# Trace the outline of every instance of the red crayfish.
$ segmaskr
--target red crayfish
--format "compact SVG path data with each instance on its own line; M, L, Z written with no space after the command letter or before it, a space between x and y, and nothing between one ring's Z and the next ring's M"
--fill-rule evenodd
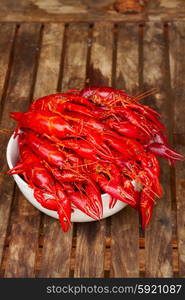
M18 137L19 142L20 158L15 167L8 174L20 174L33 190L36 200L44 207L58 212L60 222L64 231L68 230L70 226L71 215L74 209L78 209L97 221L103 214L102 193L108 193L111 197L109 208L115 207L117 201L122 201L141 212L143 229L147 226L151 218L156 197L162 197L162 188L159 180L160 168L157 156L164 157L172 164L176 161L185 160L183 156L170 148L166 134L166 128L160 121L160 114L153 109L138 102L141 98L150 94L150 92L137 96L128 95L125 91L115 89L111 87L88 87L80 90L54 94L35 100L30 106L27 112L12 112L10 116L18 122L14 135Z

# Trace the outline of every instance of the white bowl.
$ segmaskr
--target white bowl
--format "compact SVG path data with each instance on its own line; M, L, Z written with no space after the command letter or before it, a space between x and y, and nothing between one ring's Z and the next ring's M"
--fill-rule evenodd
M43 207L41 205L35 198L33 194L33 189L29 187L27 183L18 175L12 175L22 193L28 200L31 203L38 209L42 212L48 215L57 219L58 219L58 215L56 211L50 210ZM18 142L18 137L14 138L13 135L12 135L8 143L7 148L7 154L6 152L8 165L10 169L14 167L18 159L19 155ZM127 204L124 203L118 200L114 207L114 208L109 209L110 196L107 194L102 194L103 206L103 215L101 219L108 217L115 214L116 213L125 207ZM74 212L72 214L71 218L71 222L87 222L96 221L79 210L74 208Z

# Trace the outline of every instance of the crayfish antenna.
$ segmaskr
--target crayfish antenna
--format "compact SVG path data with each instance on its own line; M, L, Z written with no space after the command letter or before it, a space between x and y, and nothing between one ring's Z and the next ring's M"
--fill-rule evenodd
M67 93L74 93L78 95L80 92L80 90L74 89L70 89L72 90L68 90Z
M154 95L158 90L157 88L152 88L152 89L142 93L138 94L132 97L134 98L131 98L135 101L140 101L140 100L150 96L150 95Z
M2 129L1 128L0 133L5 134L9 134L13 132L15 130L7 129Z
M22 163L17 164L14 168L13 168L8 171L7 174L11 175L20 174L18 173L23 173L24 171L24 164Z

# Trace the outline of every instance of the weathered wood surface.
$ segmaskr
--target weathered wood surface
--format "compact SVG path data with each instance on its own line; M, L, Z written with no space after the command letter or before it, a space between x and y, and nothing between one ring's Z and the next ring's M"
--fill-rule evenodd
M106 222L103 219L102 221L93 223L83 224L78 224L77 229L77 242L76 249L75 266L74 277L104 277L104 265L105 243ZM113 38L113 25L109 24L100 24L95 26L93 30L92 43L90 62L89 64L88 79L87 81L89 85L110 85L112 77L112 60Z
M63 40L65 44L65 53L62 52L61 45L62 38L58 36L53 37L52 28L49 30L50 35L46 37L46 44L48 48L48 38L51 38L50 47L50 58L44 50L43 69L45 64L44 61L47 60L51 61L55 58L56 62L53 66L55 72L56 78L53 77L52 81L55 85L54 90L56 90L58 84L58 89L66 90L78 88L84 85L85 77L85 60L87 49L88 25L75 25L71 24L66 31ZM42 253L42 266L39 275L41 277L70 277L70 263L72 247L73 225L67 234L62 232L59 222L47 217L44 233L44 243ZM55 47L58 47L58 56L54 56ZM60 74L58 68L62 61L64 65L61 67ZM61 32L61 25L55 25L59 29L59 27ZM59 78L62 82L57 82ZM66 246L61 248L61 244ZM52 246L56 243L55 247ZM62 250L62 256L60 255Z
M173 97L174 112L175 112L173 121L174 123L173 134L174 132L174 145L177 151L181 153L185 153L185 109L184 101L185 95L185 76L184 78L185 70L184 54L185 50L185 24L180 22L169 25L170 57L172 93ZM177 214L177 226L178 248L179 272L179 276L185 277L185 199L185 171L184 164L178 163L175 168L176 182L176 192Z
M134 21L138 22L145 21L154 21L185 20L185 4L184 0L175 0L171 1L163 0L159 0L155 1L151 0L140 1L134 0L103 0L99 1L87 0L52 0L54 1L46 0L20 0L1 0L0 15L0 21L21 22L90 22L105 21L109 22ZM132 2L136 4L130 4Z
M65 28L63 24L57 24L47 24L42 31L42 38L40 54L38 64L38 68L36 76L36 81L33 98L35 99L43 96L49 94L56 93L58 86L58 80L60 72L63 43L64 32Z
M139 277L139 249L138 245L139 233L139 220L137 212L128 206L125 209L111 218L112 223L111 230L112 243L111 244L111 270L110 277ZM138 28L134 24L126 25L121 25L118 27L117 40L117 52L115 84L116 88L128 90L128 93L134 94L138 91L139 85L139 57Z
M111 255L110 242L111 244L110 238L106 238L106 248L104 260L104 271L109 274L110 271L111 261L112 260ZM139 269L140 273L145 274L145 255L144 240L140 237L139 244ZM178 251L177 247L176 242L172 245L173 247L172 259L173 261L173 271L176 276L178 276L179 265L178 264ZM76 237L74 237L73 240L73 247L71 255L70 269L72 274L74 272L75 264L75 253ZM35 261L35 274L39 273L42 268L41 264L42 258L42 251L38 251L36 263ZM6 251L4 255L3 263L1 269L2 270L6 269L5 268L8 255L8 251ZM44 244L40 240L40 245Z
M3 98L3 94L5 94L6 86L7 81L8 83L9 69L9 65L11 61L11 54L13 50L13 44L16 27L14 24L1 24L0 27L0 37L1 35L0 44L0 102L2 107L3 105L2 101L5 100L1 98ZM1 111L2 113L2 108Z
M80 89L84 87L86 72L86 64L88 45L88 34L89 24L70 24L67 30L66 37L64 63L62 75L60 89L64 91L71 89Z
M117 26L104 22L92 24L72 24L50 23L42 25L38 24L21 24L19 28L14 24L5 24L0 27L1 36L0 45L0 64L1 68L0 91L2 103L1 128L14 129L15 121L9 119L9 111L24 111L32 99L57 91L83 87L84 84L112 85L126 90L135 94L139 91L157 87L159 91L153 96L143 102L158 109L164 116L170 132L170 141L172 141L174 131L174 146L183 154L185 150L183 141L185 136L184 127L184 70L183 55L185 46L184 41L184 22L175 23L164 27L162 23L148 23L143 27L133 24L121 24ZM0 157L1 170L0 185L1 192L0 197L0 277L119 277L143 276L160 277L185 276L184 250L185 246L184 233L185 220L184 213L184 185L185 177L183 163L177 163L175 170L169 168L166 163L162 163L161 181L164 189L164 197L157 201L151 223L145 233L139 238L139 222L137 213L128 207L116 215L100 222L73 225L71 229L67 234L62 232L58 221L40 213L21 195L10 176L6 175L7 168L5 155ZM1 150L5 153L9 135L1 134ZM170 60L168 53L170 49Z
M43 226L41 234L43 235L43 246L41 250L42 255L41 260L41 267L38 273L39 277L69 277L70 256L72 240L72 229L66 234L62 233L61 227L58 221L51 218L47 216L42 216L42 220ZM64 31L65 29L63 24L49 24L45 26L43 32L42 41L40 54L40 58L38 64L38 69L36 82L34 94L35 99L43 96L49 94L56 93L58 86L58 80L60 72L64 35ZM62 251L62 257L61 254L61 245L65 245Z
M5 83L7 78L8 66L10 59L10 55L12 44L13 34L15 30L15 25L6 25L0 27L2 40L0 42L0 74L1 72L0 81L0 92L1 112L0 110L1 116L1 127L5 126L6 127L9 122L6 115L2 114L3 103L5 99L4 100L5 95L4 95L6 87ZM1 263L6 234L9 219L9 215L11 206L11 196L13 193L13 181L10 182L9 181L5 187L4 184L7 180L7 176L6 174L7 168L5 158L6 157L1 155L0 160L1 168L0 181L0 185L4 186L1 191L0 200L0 263ZM2 143L1 146L1 153L5 153L6 149L6 144L8 140L8 136L4 136L0 138ZM13 126L13 124L10 125Z
M154 208L154 213L150 224L145 233L145 246L146 260L145 265L146 273L146 277L172 277L172 250L171 245L172 233L171 210L170 172L170 169L166 161L162 161L161 166L161 183L164 191L164 195L161 199L157 199L157 204ZM148 102L160 111L160 113L166 117L166 126L169 127L170 117L168 113L168 108L171 103L170 102L168 87L169 83L167 73L167 62L166 58L167 56L164 35L164 28L162 24L156 23L158 24L147 24L144 30L143 53L143 85L146 91L154 87L158 89L158 91L154 96L149 98Z
M3 113L1 127L10 129L14 128L15 122L9 118L9 112L14 111L23 110L27 108L30 99L30 95L34 74L37 53L37 49L39 42L40 25L34 25L26 24L21 26L17 35L15 49L10 77L5 100L6 104ZM31 205L25 199L19 192L16 198L16 203L14 209L14 215L11 231L11 238L9 248L9 253L5 270L5 277L34 277L34 268L35 258L38 236L38 220L39 212ZM7 175L4 175L1 180L1 199L0 204L5 206L0 209L2 215L0 220L6 224L14 189L13 179L7 179ZM1 141L4 154L9 136L9 135L3 135ZM7 169L6 163L4 160L2 172L5 173ZM3 158L5 160L4 155Z

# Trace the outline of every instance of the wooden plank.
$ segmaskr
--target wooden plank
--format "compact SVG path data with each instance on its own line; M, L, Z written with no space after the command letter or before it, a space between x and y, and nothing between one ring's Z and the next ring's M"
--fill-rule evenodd
M5 84L7 81L9 73L8 71L9 67L10 56L12 48L13 41L15 33L15 25L13 24L0 24L0 37L1 35L0 44L0 102L3 101L2 97L6 87Z
M161 199L157 199L157 204L154 208L153 216L150 224L145 233L145 244L146 250L145 249L146 277L172 277L172 249L171 245L172 233L171 210L170 172L167 162L163 160L161 164L161 183L164 191L164 195ZM154 96L149 98L149 100L144 102L158 109L162 115L166 117L165 125L168 126L169 122L168 107L170 104L168 87L169 89L169 79L167 73L168 70L166 60L168 53L165 44L163 25L158 23L147 23L144 32L143 57L144 59L143 64L143 73L144 89L149 90L152 88L158 88L158 92Z
M12 129L16 123L9 119L9 115L10 111L14 111L25 110L28 104L33 78L35 66L38 43L39 41L40 25L35 25L24 24L20 28L16 45L13 63L6 99L6 104L3 115L2 123L2 127ZM14 216L13 224L11 232L11 237L8 256L6 264L5 277L34 277L34 272L35 254L38 237L39 213L23 196L18 193ZM2 206L5 202L10 203L3 206L0 210L2 214L2 220L7 215L10 209L10 205L13 191L13 181L10 177L4 176L2 184L2 188L0 205ZM8 137L4 137L2 145L3 149L3 153L5 153L5 149ZM4 161L3 170L6 171L5 162Z
M132 5L132 1L127 0L103 0L99 1L87 0L53 0L52 2L49 0L41 1L43 0L13 0L1 0L0 21L21 22L77 22L81 21L86 22L104 21L113 22L124 22L122 21L130 22L134 21L139 22L148 20L157 21L185 19L185 7L184 0L172 0L174 1L161 0L155 1L151 0L143 1L133 0L133 2L139 2L142 9L137 9L137 4ZM121 5L116 5L122 1ZM122 13L118 13L119 9ZM134 9L129 10L129 7ZM140 13L134 13L138 11Z
M149 10L158 13L156 12L165 11L169 11L167 10L174 11L180 11L181 9L185 9L185 2L182 0L175 0L171 1L161 0L157 1L157 2L152 0L148 0L147 6Z
M104 264L105 242L105 234L106 224L105 220L101 220L103 221L77 225L77 240L76 251L75 264L74 277L103 277L104 273ZM113 37L113 26L110 24L96 24L94 28L93 35L93 42L91 51L91 55L89 71L89 77L88 79L89 85L111 85L112 69L112 59Z
M184 89L185 83L184 75L185 69L185 64L183 56L185 49L185 24L180 22L176 22L170 26L170 56L171 78L174 106L174 130L173 128L174 136L174 143L176 150L185 155L185 126L184 122L185 110L184 104L185 88ZM185 196L185 177L184 162L176 164L175 172L176 176L176 192L177 214L177 230L178 244L179 266L179 277L185 277L185 204L184 200Z
M129 207L127 207L118 214L112 217L111 235L112 239L111 248L111 277L139 277L139 220L137 212ZM138 63L139 59L138 46L138 26L131 24L129 25L122 25L118 27L117 44L117 54L116 77L116 87L120 89L125 89L128 93L135 94L138 89L139 81Z
M4 93L5 89L5 85L8 68L10 52L11 50L13 37L15 32L15 26L13 25L6 24L0 26L0 34L2 38L0 41L0 98L1 106L3 101L2 97ZM4 199L0 201L0 263L1 263L3 251L5 240L7 229L9 216L11 201L11 196L9 196L7 200L7 194ZM6 172L6 167L5 156L0 158L1 166L3 166L2 171L1 169L0 186L2 192L2 185L4 182L5 176L7 179ZM1 142L7 142L8 138L2 135L1 138ZM1 148L2 153L5 153L6 146L2 146L7 144L3 144L2 143ZM8 188L4 191L8 192ZM2 116L2 109L1 111L1 118ZM5 123L5 127L7 125L6 121ZM3 122L2 124L2 129L3 127Z
M70 258L72 235L72 229L67 233L63 233L59 221L45 215L43 218L43 227L44 225L43 234L43 248L41 252L41 264L38 276L41 277L68 277L69 275ZM60 24L49 24L44 27L43 39L36 82L35 90L34 95L34 99L48 94L55 93L57 90L58 83L58 79L60 72L60 63L63 44L64 32L64 25ZM62 249L62 256L61 253L61 245L66 245Z
M92 41L92 45L90 63L88 72L89 80L89 84L90 86L94 85L98 85L102 86L105 85L111 85L112 77L112 66L113 44L113 26L112 24L102 23L97 23L94 27Z
M90 1L92 2L81 0L73 0L69 2L68 0L56 1L56 0L52 2L48 0L44 1L36 1L32 0L28 2L25 0L20 1L16 0L12 4L11 0L6 1L2 0L0 12L0 20L5 21L12 21L17 22L25 21L30 22L34 21L47 22L71 22L84 21L88 22L97 21L102 21L104 16L109 21L115 20L114 21L118 18L120 21L124 19L126 20L125 15L119 14L111 4L115 1L112 0L102 0L104 1L103 5L101 1ZM137 15L129 15L129 19L138 19ZM139 20L141 20L141 16L139 16Z
M73 225L68 233L63 233L61 228L60 223L48 218L45 227L45 240L43 250L42 265L41 270L39 274L40 277L70 277L70 263L72 243L73 229ZM85 69L85 59L86 55L87 47L86 43L88 34L88 25L79 25L73 24L68 27L67 33L67 39L65 47L65 58L64 62L63 71L62 90L66 90L70 89L79 88L84 85ZM61 253L61 245L65 245L62 249L62 256ZM55 247L52 246L55 242ZM53 47L55 44L53 40ZM47 56L44 58L47 59ZM56 80L53 81L57 82ZM52 37L52 31L51 34ZM53 49L54 52L54 46ZM52 54L51 57L52 60Z
M54 24L46 24L44 27L41 52L40 55L38 68L34 93L34 98L38 98L46 95L54 93L57 91L58 79L60 71L60 64L63 42L64 28L64 24L58 24L52 23Z
M39 271L39 277L43 277L47 278L51 277L56 278L60 278L69 277L70 273L70 263L71 255L72 239L73 227L66 233L62 232L61 226L58 220L54 220L53 218L44 216L44 233L43 231L44 238L44 242L42 251L41 264Z
M87 46L88 46L88 30L89 26L86 24L70 24L67 33L67 41L65 53L65 59L63 71L62 86L62 90L65 91L71 89L80 89L84 87L85 78L86 70Z
M104 269L107 273L108 272L110 271L111 261L111 250L110 248L106 248L105 251L105 257L104 261L105 261L104 265ZM139 271L143 273L145 272L145 249L141 248L140 250L139 248ZM174 273L178 273L178 249L173 249L172 255L173 263L173 271ZM73 251L71 257L71 264L70 269L73 270L74 270L75 266L75 251ZM39 259L37 263L35 266L36 271L41 269L40 261ZM5 265L4 263L2 266L2 270L4 269ZM6 251L5 253L5 257L4 262L6 262ZM121 248L120 252L122 250ZM41 252L40 255L42 255ZM141 278L141 275L140 276Z

